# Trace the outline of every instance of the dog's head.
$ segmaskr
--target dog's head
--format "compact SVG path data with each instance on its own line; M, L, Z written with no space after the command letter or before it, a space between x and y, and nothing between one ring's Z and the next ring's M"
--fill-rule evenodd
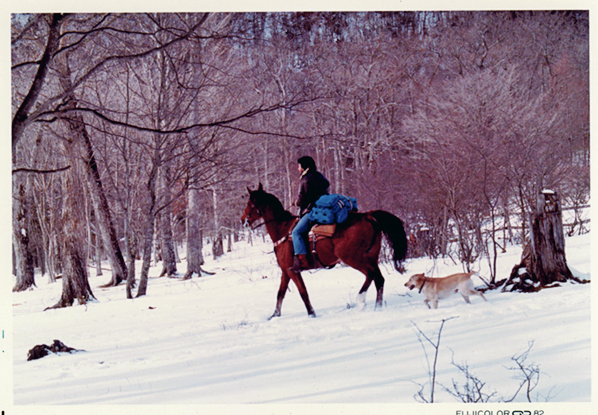
M417 287L419 288L421 285L424 277L426 276L422 273L418 274L416 274L412 275L405 285L405 286L411 290Z

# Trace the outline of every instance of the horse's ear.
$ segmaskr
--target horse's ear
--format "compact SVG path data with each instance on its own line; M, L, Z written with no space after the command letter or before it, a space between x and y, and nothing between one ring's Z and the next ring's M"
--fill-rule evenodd
M263 191L263 187L261 182L260 182L258 187L258 191Z
M253 191L247 186L248 193L251 194Z

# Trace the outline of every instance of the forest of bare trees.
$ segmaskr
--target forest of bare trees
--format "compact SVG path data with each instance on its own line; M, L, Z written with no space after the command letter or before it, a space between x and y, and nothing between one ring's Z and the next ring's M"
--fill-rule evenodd
M385 209L403 218L411 235L410 256L447 256L469 268L478 260L487 260L495 283L497 256L506 243L523 244L528 234L528 217L542 188L554 189L562 198L563 206L579 210L589 202L589 16L585 11L483 12L96 14L16 14L12 16L12 189L15 292L35 286L35 273L47 274L52 282L62 276L63 295L54 308L93 299L88 272L102 273L102 261L112 272L104 286L126 283L128 298L146 294L150 264L159 262L163 275L177 275L177 263L183 255L188 262L187 279L202 272L202 245L209 240L222 250L238 235L246 187L261 183L290 209L297 193L296 160L300 155L311 154L332 184L332 191L357 197L361 209ZM582 232L585 223L576 221L567 232Z

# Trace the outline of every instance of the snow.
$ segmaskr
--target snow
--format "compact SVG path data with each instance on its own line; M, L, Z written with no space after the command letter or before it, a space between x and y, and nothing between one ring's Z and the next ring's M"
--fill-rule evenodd
M303 273L317 318L309 318L297 291L292 283L282 308L282 317L267 320L274 310L280 275L272 251L272 243L268 239L253 246L241 240L232 251L217 259L210 258L207 246L205 268L217 274L185 281L157 277L161 267L152 267L147 296L131 300L125 297L125 287L98 288L111 279L109 272L89 278L97 301L83 306L43 311L60 297L61 283L48 284L45 277L37 276L37 289L12 294L13 326L13 396L15 407L38 405L153 405L158 404L207 405L242 410L235 404L261 404L249 408L268 408L273 413L307 410L311 414L328 407L286 404L413 404L421 414L422 405L414 397L423 385L425 396L430 394L429 368L434 354L431 344L418 340L417 328L435 341L442 319L446 320L441 336L434 402L457 405L457 401L442 386L465 383L465 377L451 362L466 363L472 373L485 383L484 391L505 399L513 397L519 385L512 358L526 351L532 345L526 364L539 366L541 374L537 388L531 393L534 402L570 403L549 413L568 413L572 405L591 402L591 284L568 284L533 294L486 292L487 303L475 295L468 306L458 294L440 302L438 310L428 310L422 295L403 286L411 274L423 272L430 276L442 276L463 270L449 260L414 259L407 261L407 273L400 275L388 264L381 266L386 279L384 308L374 310L375 291L371 286L364 311L357 308L357 295L364 279L357 271L344 267ZM590 234L566 238L567 259L574 276L590 279ZM53 355L27 362L27 351L39 343L51 344L54 339L84 352ZM506 278L520 259L521 247L513 246L499 257L499 276ZM489 276L483 262L476 264L482 276ZM396 413L395 405L383 406L381 410ZM520 392L515 402L527 402L524 392ZM178 264L180 276L185 273L185 262ZM346 405L334 406L344 413L350 410Z

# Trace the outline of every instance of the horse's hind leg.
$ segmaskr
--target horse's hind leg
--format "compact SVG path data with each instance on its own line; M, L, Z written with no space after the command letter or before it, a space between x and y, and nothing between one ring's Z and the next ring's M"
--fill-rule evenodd
M376 303L376 308L383 307L383 295L384 283L385 281L377 265L376 265L374 269L370 274L374 281L377 290Z
M373 280L369 275L366 275L366 279L358 294L357 299L358 305L360 310L362 310L365 308L367 291L371 284Z
M300 272L296 273L289 271L290 277L294 282L298 289L307 311L308 315L311 317L317 317L310 302L306 287Z
M366 279L361 289L360 290L357 298L360 310L361 309L365 308L366 293L372 282L374 282L376 287L376 299L375 308L382 307L383 303L383 298L384 278L381 273L378 267L376 265L372 270L363 273L366 274Z

